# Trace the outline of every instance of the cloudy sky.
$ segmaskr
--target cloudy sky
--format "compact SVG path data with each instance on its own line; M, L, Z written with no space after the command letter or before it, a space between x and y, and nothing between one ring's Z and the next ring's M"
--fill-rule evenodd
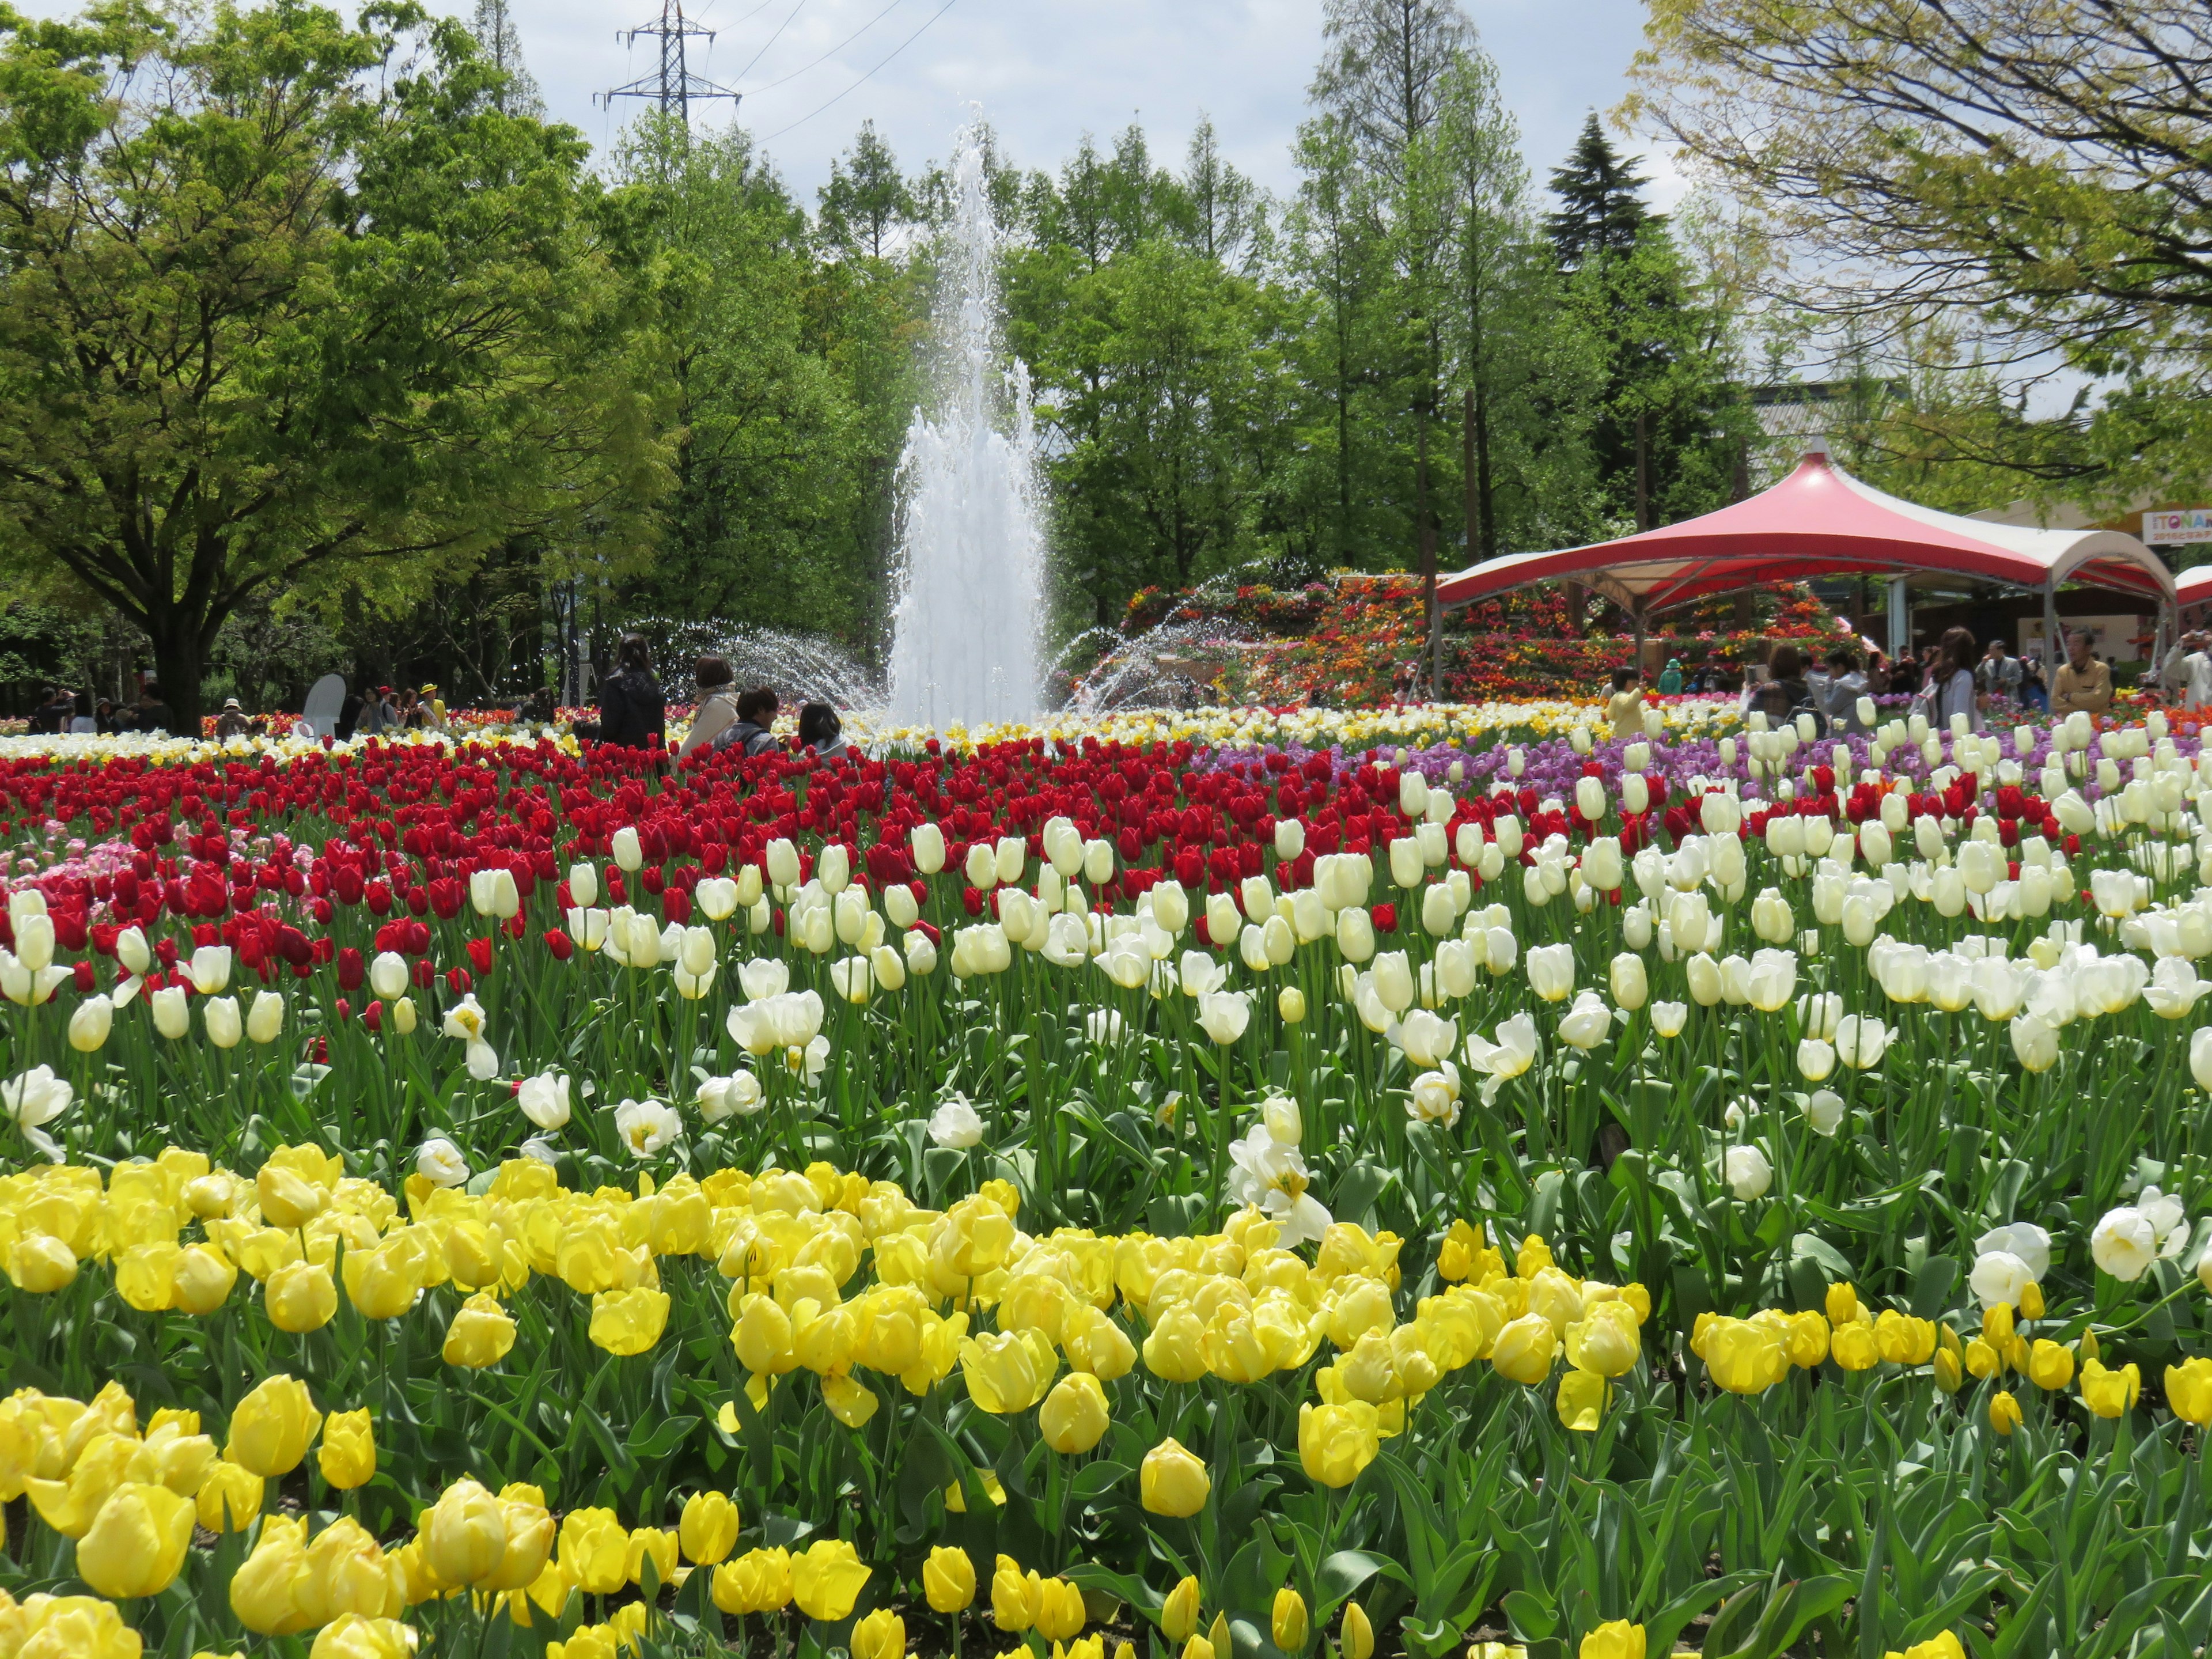
M1133 118L1142 121L1161 160L1177 160L1201 111L1212 117L1224 148L1239 166L1279 194L1296 186L1289 149L1321 46L1319 0L686 0L690 15L719 33L694 70L746 93L742 116L808 204L864 118L874 120L909 172L944 154L969 100L980 101L1018 164L1056 167L1087 131L1104 144ZM1525 151L1540 183L1565 153L1587 112L1616 103L1643 25L1642 0L1466 0L1523 130ZM625 50L616 32L654 18L659 0L512 0L526 54L554 112L605 146L637 104L594 105L592 94L648 73L657 61L653 40ZM1646 162L1662 206L1680 192L1661 155ZM727 120L727 106L713 106L705 120ZM444 0L444 9L467 11L464 0Z

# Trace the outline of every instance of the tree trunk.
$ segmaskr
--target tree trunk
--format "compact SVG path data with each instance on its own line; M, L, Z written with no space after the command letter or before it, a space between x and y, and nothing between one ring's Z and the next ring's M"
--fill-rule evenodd
M1651 528L1650 506L1649 450L1647 434L1647 416L1639 410L1635 422L1635 509L1637 530L1640 533Z
M176 719L172 736L197 738L201 732L202 683L205 653L202 644L203 623L173 609L156 612L148 618L161 700L168 705Z
M1425 408L1417 411L1416 506L1419 562L1425 601L1426 654L1429 659L1430 690L1431 700L1441 695L1437 681L1441 655L1440 612L1437 591L1437 549L1435 526L1429 500L1429 414Z

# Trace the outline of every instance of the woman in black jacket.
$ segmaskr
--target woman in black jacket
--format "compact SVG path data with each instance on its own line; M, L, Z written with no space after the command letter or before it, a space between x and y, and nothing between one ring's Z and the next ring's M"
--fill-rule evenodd
M617 647L617 672L601 685L599 738L603 743L659 750L665 749L665 704L663 690L652 671L648 647L643 636L635 633L624 635Z

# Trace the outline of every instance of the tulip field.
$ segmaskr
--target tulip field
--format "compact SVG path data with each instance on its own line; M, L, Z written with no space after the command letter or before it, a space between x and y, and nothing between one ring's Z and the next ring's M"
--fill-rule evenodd
M2186 1659L2212 1631L2212 775L2194 720L2173 715L1954 732L1871 708L1873 735L1829 738L1683 699L1626 742L1577 703L1100 719L946 736L882 731L842 756L665 758L531 732L398 742L0 740L0 1269L1 1656L953 1656L1138 1659L1460 1656Z

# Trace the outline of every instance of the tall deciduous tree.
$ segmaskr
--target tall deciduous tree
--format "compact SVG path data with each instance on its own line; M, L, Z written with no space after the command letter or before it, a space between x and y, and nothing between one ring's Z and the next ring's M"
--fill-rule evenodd
M1434 488L1434 437L1441 402L1444 330L1439 282L1449 225L1449 197L1441 189L1449 171L1433 165L1431 154L1448 81L1474 46L1474 30L1455 0L1328 0L1324 11L1325 55L1310 89L1313 100L1351 139L1362 162L1378 179L1397 279L1395 310L1401 339L1395 370L1411 428L1413 470L1409 524L1426 598L1428 647L1432 660L1440 648L1441 617L1436 598L1439 528Z
M1808 257L1790 275L1801 295L1875 330L1908 330L1935 315L2009 358L2053 351L2080 369L2124 383L2101 411L2096 439L2116 493L2151 482L2212 478L2212 173L2205 168L2205 133L2212 120L2212 13L2193 0L2021 0L2014 4L1907 5L1891 0L1656 0L1627 112L1652 121L1702 167L1773 219Z
M192 720L209 652L225 619L247 600L363 586L388 599L465 571L486 545L529 526L554 530L591 514L621 526L662 477L650 398L636 389L640 333L601 236L578 135L498 109L499 76L463 26L401 4L370 11L360 29L300 0L276 0L258 10L112 8L76 24L0 16L0 556L23 575L91 592L146 632L170 704Z

